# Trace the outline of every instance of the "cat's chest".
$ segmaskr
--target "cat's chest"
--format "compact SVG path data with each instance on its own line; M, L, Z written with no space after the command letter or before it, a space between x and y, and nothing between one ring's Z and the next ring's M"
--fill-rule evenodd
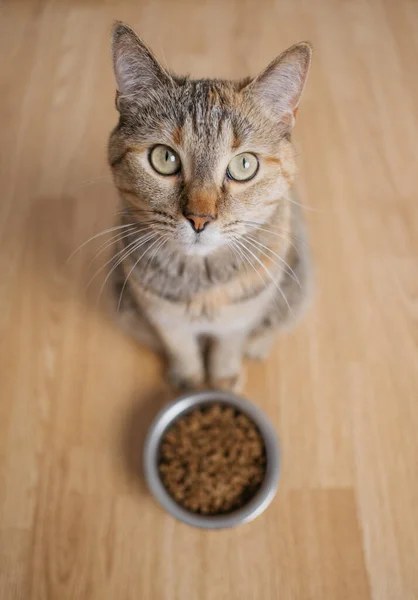
M224 335L230 332L251 330L254 326L259 321L271 300L274 290L269 286L252 293L231 289L231 286L220 286L201 294L195 294L190 300L179 302L171 302L156 295L151 295L149 291L144 290L145 309L161 327L181 326L192 331L196 334Z

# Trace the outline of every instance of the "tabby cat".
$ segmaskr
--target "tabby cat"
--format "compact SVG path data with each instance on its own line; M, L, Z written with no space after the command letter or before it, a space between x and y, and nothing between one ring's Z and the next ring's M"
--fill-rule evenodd
M195 80L168 72L130 27L118 22L114 27L112 50L117 87L116 104L120 119L109 140L109 160L120 199L120 220L114 266L117 312L120 320L131 334L163 351L168 361L168 375L174 385L189 388L208 386L235 390L241 381L242 357L263 358L271 347L276 331L292 324L301 313L309 296L311 273L308 248L301 211L290 190L296 174L295 152L290 135L311 61L311 47L306 43L300 43L288 49L271 63L258 77L237 81L206 79Z

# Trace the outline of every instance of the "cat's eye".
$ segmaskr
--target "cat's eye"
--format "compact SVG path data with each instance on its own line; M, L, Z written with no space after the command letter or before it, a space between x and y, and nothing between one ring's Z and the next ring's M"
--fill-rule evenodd
M257 158L254 154L248 153L241 153L234 157L229 163L227 169L227 175L230 179L242 182L247 181L253 178L257 172L259 167L259 163Z
M167 146L163 145L157 145L150 151L149 158L151 164L155 171L166 176L173 175L179 172L181 165L180 158L176 152Z

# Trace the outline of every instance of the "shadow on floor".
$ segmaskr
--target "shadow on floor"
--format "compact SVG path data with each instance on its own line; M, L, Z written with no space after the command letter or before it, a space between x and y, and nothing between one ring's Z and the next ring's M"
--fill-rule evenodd
M93 261L98 249L110 239L108 235L100 236L85 245L88 239L111 227L113 207L103 206L97 196L90 199L86 205L71 196L34 197L30 204L27 218L15 241L22 251L22 268L26 288L38 289L44 298L60 298L60 309L63 313L73 310L75 304L84 324L93 323L100 335L101 348L104 357L102 367L107 373L112 372L112 346L121 337L131 341L121 331L111 314L111 286L105 286L99 299L102 284L110 265L104 268L93 278L94 273L110 259L111 246L107 247L100 255L97 261ZM116 447L114 453L118 460L118 467L126 471L129 484L145 492L146 488L142 468L142 449L147 430L158 411L176 396L162 381L153 388L143 389L139 383L137 392L128 405L127 415L119 414L115 423ZM142 354L138 357L142 362L141 369L155 368L154 354ZM129 342L126 346L128 362L130 357ZM84 246L75 252L80 245ZM83 347L83 352L89 351Z
M123 462L127 469L128 481L134 487L138 487L141 493L146 493L147 489L143 472L142 459L144 444L147 433L154 419L159 411L168 403L174 400L177 395L167 387L169 386L161 385L158 390L150 390L135 397L128 411L122 424L122 429L119 442L121 447Z

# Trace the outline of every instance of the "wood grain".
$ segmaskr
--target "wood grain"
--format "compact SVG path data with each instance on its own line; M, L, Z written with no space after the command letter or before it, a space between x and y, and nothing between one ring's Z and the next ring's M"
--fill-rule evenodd
M418 4L412 0L315 0L181 2L168 0L75 1L20 0L2 3L0 27L0 190L0 598L6 600L194 600L416 600L418 596L418 443L417 294L418 250L417 167L418 79L415 72L418 47ZM199 532L174 521L157 506L145 489L140 470L140 446L153 415L169 397L158 358L128 340L114 326L97 303L105 269L85 288L95 271L105 262L106 251L89 267L104 238L98 238L67 260L74 248L111 225L117 200L106 163L106 138L116 119L109 49L109 28L115 17L134 25L170 68L200 76L238 77L258 71L286 46L307 38L315 45L314 65L300 110L296 132L301 168L299 188L309 222L316 264L317 296L313 309L298 331L279 340L266 364L248 364L246 393L270 415L281 438L283 465L280 492L267 513L249 525L225 532Z

